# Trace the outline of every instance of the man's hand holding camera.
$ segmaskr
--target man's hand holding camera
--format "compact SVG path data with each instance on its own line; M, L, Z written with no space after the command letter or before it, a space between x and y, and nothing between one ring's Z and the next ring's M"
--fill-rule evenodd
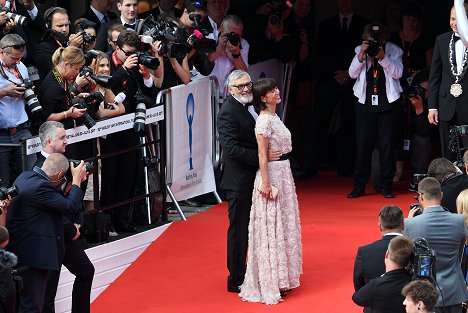
M127 57L124 63L123 64L124 69L129 70L130 70L137 66L138 64L138 57L136 53Z
M1 97L10 96L8 97L18 98L23 96L26 88L25 87L17 86L16 84L12 83L0 91L0 93Z
M70 34L69 39L70 45L77 47L81 47L83 44L83 35L82 33L78 33L76 34Z
M85 163L82 159L81 161L76 167L71 161L70 164L70 170L72 174L73 180L72 179L72 184L79 186L80 186L82 181L86 180L87 176L86 168Z

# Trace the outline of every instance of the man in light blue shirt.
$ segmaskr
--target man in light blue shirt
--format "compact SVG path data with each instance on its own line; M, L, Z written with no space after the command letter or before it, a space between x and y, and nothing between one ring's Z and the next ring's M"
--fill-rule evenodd
M29 79L27 68L21 61L25 48L25 42L18 34L10 34L3 37L0 41L0 144L0 186L4 187L8 187L10 183L10 178L22 171L31 169L36 159L35 155L26 156L25 160L23 165L21 146L16 147L6 146L3 144L17 144L28 138L32 137L29 127L28 116L26 112L26 106L24 98L25 87L18 86L25 79ZM10 167L10 163L14 164L14 168Z

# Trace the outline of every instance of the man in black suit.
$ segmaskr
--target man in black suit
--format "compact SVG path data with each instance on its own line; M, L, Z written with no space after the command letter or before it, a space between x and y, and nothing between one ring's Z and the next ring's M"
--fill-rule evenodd
M94 275L94 267L84 251L86 242L84 238L80 236L80 229L83 222L83 215L81 211L76 213L64 215L63 220L65 249L64 253L63 264L75 277L72 294L72 312L77 313L90 313L90 298L92 283ZM46 121L39 127L39 136L41 141L42 149L38 156L35 166L41 167L48 156L52 153L64 153L67 145L67 141L65 129L62 123L55 121ZM55 299L60 275L60 271L48 271L47 286L44 304L44 313L55 313ZM67 175L69 180L72 177Z
M156 19L161 16L171 16L175 17L180 18L183 12L184 11L180 9L175 7L178 2L177 0L160 0L159 5L154 8L147 11L139 14L139 18L144 19L151 15Z
M372 279L381 276L385 271L385 265L384 260L388 245L391 239L402 234L404 227L404 216L402 210L397 206L384 206L379 213L379 227L382 234L382 238L370 244L358 248L354 266L353 280L355 291L357 291L365 285ZM369 308L365 308L363 312L371 312Z
M234 70L227 78L228 90L230 94L224 102L217 116L217 127L219 134L219 140L223 153L223 170L220 187L226 191L226 196L228 203L229 224L228 233L227 263L229 272L227 288L229 292L239 292L238 286L242 285L245 275L248 238L248 229L250 210L252 203L252 195L255 176L259 165L258 156L258 149L254 130L255 126L255 120L258 116L250 104L253 98L252 93L253 84L248 73L242 70ZM269 155L269 160L279 160L279 153L273 154Z
M392 239L388 245L388 249L385 254L385 272L382 276L372 279L364 286L356 291L352 297L353 301L358 305L368 308L370 312L381 313L385 312L400 313L405 313L405 309L403 302L405 298L401 293L402 288L412 280L412 276L406 269L413 255L414 247L412 240L407 237L399 236Z
M117 8L120 12L121 16L102 24L97 34L95 48L100 51L106 52L111 50L111 48L107 41L108 35L108 31L111 25L116 24L121 24L125 26L128 30L137 30L138 24L138 0L119 0L117 4Z
M97 33L101 25L117 18L117 15L111 11L113 0L92 0L90 5L81 17L81 18L85 18L95 23L96 25L96 31Z
M84 162L75 167L71 167L73 179L71 189L66 197L59 190L59 186L65 182L65 176L69 168L68 160L62 154L52 153L46 160L41 168L36 167L31 171L23 172L14 183L19 188L19 193L11 202L7 216L7 227L11 235L8 249L18 256L18 265L28 267L27 271L23 274L24 288L20 294L19 312L42 312L47 281L47 275L49 271L60 271L64 250L64 234L62 218L64 214L74 214L81 208L83 195L79 186L86 177Z
M436 38L429 78L429 100L428 104L429 110L428 118L430 123L435 125L439 125L439 130L441 145L442 156L454 162L457 158L456 153L449 150L449 134L451 125L464 125L468 124L468 107L466 104L468 101L468 76L466 76L467 68L467 49L459 39L454 8L452 7L450 15L450 24L452 31L440 35ZM468 4L465 3L465 11L468 11Z
M338 142L332 145L340 149L336 151L338 166L338 174L345 176L352 176L353 172L355 153L354 122L354 112L353 81L347 72L354 55L355 48L362 42L361 35L364 28L368 21L354 12L357 0L335 0L339 13L319 23L317 44L318 50L319 69L314 108L314 121L310 127L310 143L305 153L304 170L306 177L314 174L318 171L320 163L320 151L326 149L321 139L327 137L330 121L336 106L339 106L341 124L338 133Z

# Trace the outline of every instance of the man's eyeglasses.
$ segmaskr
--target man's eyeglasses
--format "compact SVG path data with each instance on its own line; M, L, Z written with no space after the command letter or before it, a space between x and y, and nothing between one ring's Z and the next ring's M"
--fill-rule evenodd
M250 90L253 88L253 82L247 82L249 83L234 85L230 85L233 87L237 88L239 90L244 90L246 87L249 91Z
M136 51L126 51L121 48L120 49L125 55L126 56L128 57L136 53Z

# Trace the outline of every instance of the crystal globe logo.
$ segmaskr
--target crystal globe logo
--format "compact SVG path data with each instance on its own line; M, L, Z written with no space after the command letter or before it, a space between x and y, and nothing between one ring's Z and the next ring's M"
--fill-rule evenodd
M192 126L194 115L194 109L195 105L194 101L194 97L192 93L189 93L187 97L186 106L186 112L187 120L189 128L188 138L189 144L189 170L193 170L192 155Z

